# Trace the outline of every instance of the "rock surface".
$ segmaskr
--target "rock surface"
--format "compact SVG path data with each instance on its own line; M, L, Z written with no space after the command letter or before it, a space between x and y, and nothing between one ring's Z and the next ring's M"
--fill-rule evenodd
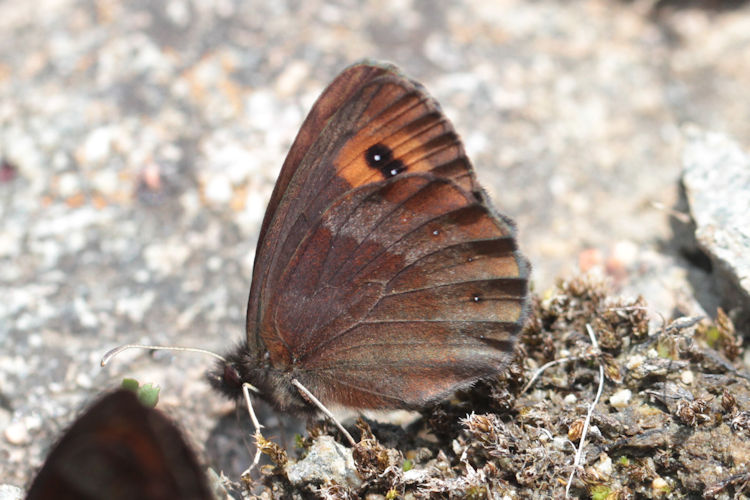
M711 259L718 286L728 307L739 307L750 317L750 156L734 141L723 134L693 131L689 135L684 154L682 179L692 218L695 224L695 239L698 245Z
M363 481L358 476L351 449L345 447L337 442L331 436L320 436L313 443L304 459L297 462L290 462L285 466L285 471L290 482L296 486L303 486L307 484L317 485L334 483L356 488L360 486Z

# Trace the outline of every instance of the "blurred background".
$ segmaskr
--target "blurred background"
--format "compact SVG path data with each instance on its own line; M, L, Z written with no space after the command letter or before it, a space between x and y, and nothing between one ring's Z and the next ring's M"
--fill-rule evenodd
M619 293L643 296L660 313L714 311L693 299L696 276L673 238L670 210L677 207L683 133L686 124L727 133L747 149L750 143L750 8L744 2L576 1L362 1L104 0L0 0L0 468L0 482L23 486L43 460L45 450L86 401L128 376L163 386L160 407L175 416L197 443L205 444L207 460L233 477L247 465L243 439L249 427L236 424L232 404L221 399L201 380L212 359L190 354L127 352L103 370L98 364L102 354L115 345L134 342L196 346L222 352L244 337L244 318L256 241L265 206L285 155L307 111L323 87L343 68L361 58L387 59L421 82L437 98L461 135L480 179L500 211L517 220L521 247L532 263L534 289L541 294L559 278L583 270L605 274Z

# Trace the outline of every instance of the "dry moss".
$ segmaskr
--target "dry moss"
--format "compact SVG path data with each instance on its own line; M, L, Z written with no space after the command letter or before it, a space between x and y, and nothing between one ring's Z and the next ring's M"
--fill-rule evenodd
M739 335L727 316L720 311L716 324L688 317L649 325L648 306L641 297L634 301L611 298L605 286L586 277L560 282L556 290L544 298L534 297L533 310L511 364L495 381L484 382L449 401L423 411L422 417L407 428L361 420L358 425L361 441L353 451L362 486L355 491L338 484L311 485L300 492L279 476L279 468L263 471L266 497L307 498L478 498L563 498L587 411L597 389L599 364L605 367L604 393L592 416L582 460L571 487L571 496L600 499L635 498L731 497L747 493L750 476L750 382L736 363L743 353ZM521 390L536 367L562 357L570 360L547 368L525 394ZM598 339L600 350L593 348L585 329L590 324ZM313 432L336 431L324 424Z

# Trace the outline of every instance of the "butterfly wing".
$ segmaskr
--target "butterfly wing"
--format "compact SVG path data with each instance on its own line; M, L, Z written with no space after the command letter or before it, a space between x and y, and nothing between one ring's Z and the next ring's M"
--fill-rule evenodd
M248 314L248 342L262 340L276 369L289 369L324 402L360 407L417 407L498 371L506 361L525 313L528 265L516 250L513 223L493 211L478 184L459 139L434 100L419 86L390 68L359 65L346 70L324 93L310 114L315 118L321 105L329 117L321 128L307 128L310 123L321 126L321 119L306 120L299 135L306 138L298 150L291 150L296 164L286 162L265 221L264 239L259 246ZM355 85L340 93L335 89L352 74L358 76Z
M352 96L368 81L390 71L389 67L360 64L350 67L325 89L306 118L284 162L265 213L258 240L248 307L246 328L249 346L255 347L259 354L264 348L258 330L263 300L267 297L267 289L275 285L279 269L283 269L283 259L274 259L282 237L286 240L290 231L290 224L296 223L298 233L304 230L301 226L301 222L296 220L295 213L306 207L298 200L313 167L319 164L310 153L311 146L321 139L321 131L326 129L332 118L339 110L339 103L351 100Z
M106 498L115 500L136 499L154 500L183 499L206 500L212 498L202 470L197 460L173 423L156 410L145 408L130 391L119 390L104 397L84 413L66 432L49 455L30 488L27 500L52 499L97 499Z

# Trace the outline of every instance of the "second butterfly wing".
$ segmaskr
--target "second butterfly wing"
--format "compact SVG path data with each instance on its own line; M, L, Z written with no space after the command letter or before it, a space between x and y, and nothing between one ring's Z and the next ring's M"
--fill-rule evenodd
M54 447L30 487L27 500L93 500L98 499L121 500L170 500L174 499L207 500L212 498L200 465L178 430L166 417L156 410L144 407L130 391L119 390L103 397L76 420Z

